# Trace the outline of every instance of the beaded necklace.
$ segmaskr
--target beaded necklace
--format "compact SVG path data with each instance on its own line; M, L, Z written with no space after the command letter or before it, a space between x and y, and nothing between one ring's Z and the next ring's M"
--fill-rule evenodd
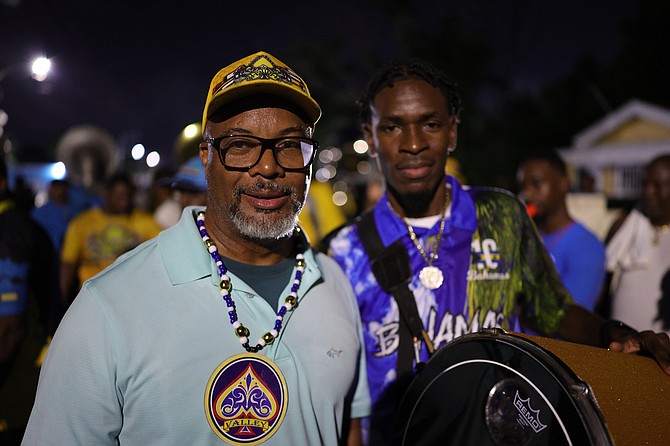
M258 339L256 346L250 346L249 341L249 330L239 322L234 302L231 296L232 284L217 248L214 242L209 236L205 227L205 211L200 211L197 215L196 223L203 241L207 249L214 261L218 269L219 275L219 286L220 294L227 305L229 320L240 342L247 352L255 353L263 349L265 346L273 343L281 329L283 318L286 313L293 310L297 305L297 291L300 285L305 267L305 263L304 256L301 248L296 256L296 273L291 290L284 303L278 311L273 328Z

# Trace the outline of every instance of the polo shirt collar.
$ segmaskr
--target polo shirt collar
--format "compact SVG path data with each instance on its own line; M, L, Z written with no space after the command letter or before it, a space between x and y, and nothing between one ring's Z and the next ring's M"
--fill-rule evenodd
M212 264L210 255L206 249L198 230L195 219L198 212L205 209L204 207L186 207L183 211L180 219L177 224L161 232L158 236L158 248L164 264L167 274L173 285L181 284L197 280L212 274Z

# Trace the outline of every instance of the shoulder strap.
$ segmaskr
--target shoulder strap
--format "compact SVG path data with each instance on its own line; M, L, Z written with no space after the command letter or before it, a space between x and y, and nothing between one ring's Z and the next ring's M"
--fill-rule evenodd
M361 241L370 258L371 269L382 289L393 296L399 308L401 318L400 322L397 372L398 376L412 370L412 362L414 358L414 340L421 340L425 342L430 355L434 352L434 347L424 328L416 306L415 298L408 286L412 274L409 256L400 239L388 247L384 247L376 227L373 210L368 210L358 220L357 225Z

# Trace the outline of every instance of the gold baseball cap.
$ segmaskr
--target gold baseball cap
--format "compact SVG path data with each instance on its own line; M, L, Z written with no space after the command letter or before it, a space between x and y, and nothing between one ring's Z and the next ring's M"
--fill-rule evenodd
M262 93L272 94L288 100L298 106L315 125L321 115L321 109L317 102L311 97L308 87L301 77L285 64L266 52L261 51L237 61L220 70L211 81L203 113L202 124L203 133L207 121L215 111L224 105L242 97Z

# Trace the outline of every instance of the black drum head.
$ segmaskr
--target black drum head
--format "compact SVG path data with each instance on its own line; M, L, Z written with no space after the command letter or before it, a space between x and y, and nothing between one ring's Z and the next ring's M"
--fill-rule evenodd
M498 328L460 337L439 350L418 374L409 387L400 404L395 427L393 444L406 446L465 445L512 445L517 446L540 445L610 445L612 442L589 386L578 378L560 359L539 345L524 338L507 334Z

